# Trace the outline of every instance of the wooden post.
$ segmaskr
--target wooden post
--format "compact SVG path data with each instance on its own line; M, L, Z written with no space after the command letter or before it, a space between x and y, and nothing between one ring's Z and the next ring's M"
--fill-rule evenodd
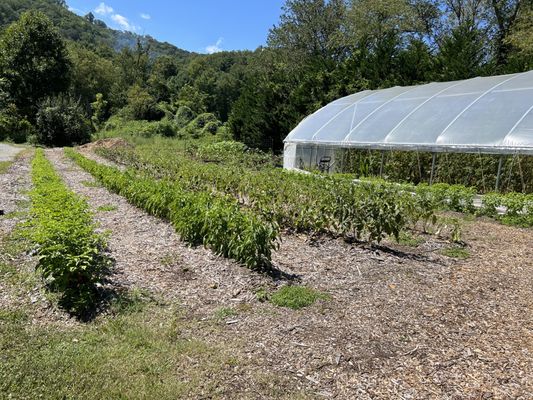
M500 156L499 160L497 173L495 191L498 192L499 190L500 182L502 166L503 166L503 156L504 155Z
M434 177L435 168L436 160L436 153L433 153L432 156L432 163L430 176L429 185L432 185Z
M383 175L384 166L385 156L385 150L382 150L381 157L380 170L379 175L381 179Z

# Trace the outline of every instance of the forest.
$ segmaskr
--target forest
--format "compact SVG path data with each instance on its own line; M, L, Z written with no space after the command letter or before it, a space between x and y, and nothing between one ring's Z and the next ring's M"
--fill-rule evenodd
M533 68L533 1L526 0L287 0L278 23L269 31L266 45L253 51L222 52L210 55L190 53L150 37L112 30L90 13L83 18L71 12L63 0L5 0L0 5L0 140L37 143L50 146L86 143L96 131L117 130L148 136L155 135L186 137L218 135L240 141L251 147L280 152L284 138L301 119L334 99L363 90L525 71Z

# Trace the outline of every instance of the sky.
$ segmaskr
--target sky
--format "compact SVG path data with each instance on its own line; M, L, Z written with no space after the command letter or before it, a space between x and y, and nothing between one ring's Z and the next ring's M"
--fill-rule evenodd
M149 35L160 41L165 41L185 50L202 53L212 53L225 50L253 50L265 44L269 29L279 21L284 0L105 0L66 0L70 9L81 16L91 12L113 29L125 30L145 35Z

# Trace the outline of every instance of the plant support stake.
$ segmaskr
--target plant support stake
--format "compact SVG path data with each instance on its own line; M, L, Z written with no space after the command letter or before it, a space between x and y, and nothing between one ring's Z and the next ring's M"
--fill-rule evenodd
M432 156L432 163L430 177L429 185L432 185L434 177L435 168L436 160L436 153L433 153Z
M499 161L497 173L496 182L495 191L499 191L500 182L502 166L503 164L503 156L500 156Z

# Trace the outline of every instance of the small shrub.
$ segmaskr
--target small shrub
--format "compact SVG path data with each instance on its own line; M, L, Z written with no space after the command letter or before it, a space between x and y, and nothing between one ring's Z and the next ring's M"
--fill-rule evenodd
M297 310L311 305L320 299L328 299L327 295L313 289L301 286L285 286L272 294L270 300L273 304L280 307L285 307Z

